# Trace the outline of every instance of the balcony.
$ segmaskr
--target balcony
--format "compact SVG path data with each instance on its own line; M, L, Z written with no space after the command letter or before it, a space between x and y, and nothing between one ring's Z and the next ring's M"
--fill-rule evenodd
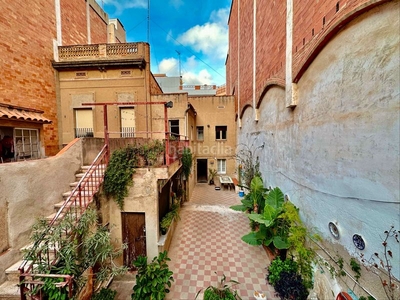
M57 69L83 67L93 66L100 67L104 65L119 65L119 66L127 64L131 65L134 64L144 68L146 54L148 51L148 44L144 43L115 43L111 44L94 44L82 45L60 46L58 48L58 53L55 54L55 59L52 66Z

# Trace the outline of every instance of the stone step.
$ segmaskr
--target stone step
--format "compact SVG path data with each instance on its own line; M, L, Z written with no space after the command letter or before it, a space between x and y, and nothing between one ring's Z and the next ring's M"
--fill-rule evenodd
M54 205L55 210L57 210L57 211L64 205L65 201L65 200L62 201L55 204ZM78 206L80 205L75 205L75 203L74 201L71 205L70 203L70 207L73 207Z
M99 183L92 181L90 181L86 183L85 186L86 187L92 187L98 184ZM72 191L77 185L78 185L79 181L75 181L77 182L70 183L69 185Z
M82 191L81 192L81 196L85 198L85 197L89 197L92 196L93 192L84 190ZM62 195L64 199L66 199L70 196L72 195L72 191L68 191L62 194Z
M85 174L86 173L79 173L75 174L76 179L79 181ZM91 176L93 177L91 178L101 178L105 175L100 174L97 172Z
M21 248L20 247L20 252L24 254L29 252L33 247L33 243L31 243L27 245ZM48 245L49 252L53 254L57 251L58 251L59 247L54 245L50 245L49 247ZM41 245L44 245L44 243L41 243ZM54 255L53 256L54 258Z
M56 212L52 213L54 214L49 215L44 218L48 223L50 223L56 215L58 213ZM60 221L64 216L66 214L62 213L61 213L58 218ZM57 220L56 223L57 225Z
M18 269L22 263L23 261L21 260L17 262L16 263L9 267L5 270L6 276L8 281L15 282L19 282L19 278L20 272Z
M2 284L0 286L0 299L3 300L16 300L20 299L20 291L18 285L19 281L11 281L7 280Z

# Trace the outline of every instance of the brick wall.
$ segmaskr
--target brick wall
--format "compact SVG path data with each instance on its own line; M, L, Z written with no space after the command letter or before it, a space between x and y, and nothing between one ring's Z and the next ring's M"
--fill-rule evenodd
M316 3L312 0L301 0L294 3L294 15L293 20L294 24L293 33L293 73L294 81L297 82L308 65L329 40L331 36L334 36L344 24L349 22L365 11L383 3L388 2L388 0L351 0L329 1L323 1Z
M103 12L102 16L97 13L99 13L96 9L91 6L90 9L90 18L91 36L91 40L92 44L105 43L107 42L107 22L105 19L109 20L108 19L108 18Z
M345 22L349 21L365 11L389 0L341 0L337 1L323 0L318 1L312 0L293 0L293 76L296 81L307 66L332 36L338 32ZM286 38L286 1L279 1L257 0L257 47L256 54L257 58L256 69L256 97L262 94L266 82L284 82L285 78ZM240 106L242 110L245 105L252 105L253 55L253 1L233 0L229 22L229 55L226 68L227 86L227 93L237 95L237 91L240 90ZM240 56L240 88L238 84L238 52ZM238 5L240 5L240 38L238 34ZM238 51L238 39L240 39L240 47Z
M228 25L229 29L229 45L228 56L226 64L226 82L227 94L232 95L237 95L237 85L238 67L237 63L238 57L238 42L237 27L238 29L237 11L238 9L236 0L233 0L231 8L230 16ZM237 105L236 103L235 111L237 111Z
M240 64L241 64L240 71L240 105L252 104L252 88L253 66L253 3L249 1L241 1L240 6L239 20L240 24L240 42L239 46Z
M256 26L257 34L257 44L256 55L257 59L256 68L256 94L260 94L264 87L267 79L277 77L284 79L285 62L286 22L286 1L277 1L259 0L257 3L257 22ZM241 108L247 105L252 105L253 81L253 2L240 0L240 44L238 52L238 10L239 0L233 0L229 22L229 55L226 68L227 86L227 94L237 94L240 90L240 104ZM238 54L240 57L240 86L238 89Z
M256 70L256 95L259 95L265 87L266 80L272 78L279 78L284 80L285 76L285 68L286 34L286 1L276 1L262 0L257 3L257 22L256 26L257 34L257 46L256 55L257 59Z
M54 154L58 148L57 125L57 110L55 96L55 88L54 73L51 63L53 56L53 40L56 36L54 0L47 0L32 2L28 5L24 2L0 0L0 29L1 33L0 48L1 65L0 72L0 102L26 107L39 109L45 111L44 116L54 122L50 125L44 125L46 154Z
M87 29L86 0L60 0L61 5L62 39L63 45L86 44L88 43ZM90 18L91 40L91 44L106 43L107 41L107 23L108 17L96 3L90 4Z
M62 44L65 45L83 44L87 44L87 31L86 8L86 1L82 0L60 0L61 8L62 39Z
M45 117L53 121L51 125L44 125L44 142L46 155L53 155L57 153L59 148L55 78L55 73L51 63L53 59L53 41L56 37L56 21L54 0L30 1L28 6L25 2L0 0L0 29L1 33L0 46L0 102L25 107L43 110ZM63 44L87 44L86 18L86 0L61 0ZM107 42L106 24L93 16L92 25L92 38L97 42Z

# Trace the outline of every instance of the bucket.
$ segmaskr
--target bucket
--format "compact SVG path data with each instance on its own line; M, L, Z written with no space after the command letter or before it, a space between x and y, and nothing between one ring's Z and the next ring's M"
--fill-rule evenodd
M239 195L240 197L244 197L244 191L239 191Z

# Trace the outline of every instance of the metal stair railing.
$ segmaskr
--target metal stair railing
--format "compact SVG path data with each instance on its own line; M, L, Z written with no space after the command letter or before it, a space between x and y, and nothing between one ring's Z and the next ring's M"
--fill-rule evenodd
M49 274L40 274L37 269L38 264L46 266L49 270L59 259L59 249L56 248L63 245L48 245L49 241L45 238L54 232L57 225L67 216L76 224L93 199L104 180L104 176L108 163L108 145L104 145L99 153L71 193L49 223L46 229L35 242L27 255L24 256L24 259L19 268L20 275L19 280L19 284L21 300L26 300L29 293L33 291L36 287L43 285L43 281L35 280L37 278L44 278L49 277ZM72 297L72 276L68 275L52 274L51 278L59 278L63 282L58 285L69 286L69 297ZM62 233L68 237L72 232L72 228ZM44 247L43 243L47 244Z

